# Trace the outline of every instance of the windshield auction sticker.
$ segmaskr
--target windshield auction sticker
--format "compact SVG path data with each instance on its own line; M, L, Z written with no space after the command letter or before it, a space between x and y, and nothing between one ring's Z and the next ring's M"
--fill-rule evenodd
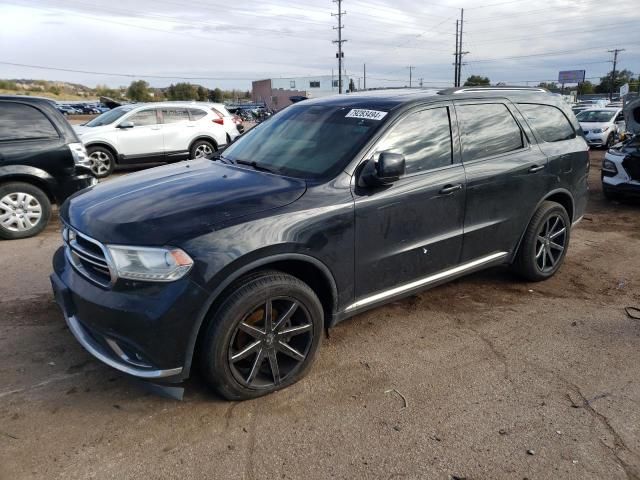
M388 112L378 111L374 110L358 109L352 109L344 118L357 118L373 120L380 121L386 116Z

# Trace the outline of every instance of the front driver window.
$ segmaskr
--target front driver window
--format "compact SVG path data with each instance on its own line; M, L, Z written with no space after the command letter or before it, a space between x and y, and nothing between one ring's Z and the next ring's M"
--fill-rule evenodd
M452 145L449 112L447 106L414 112L398 122L384 138L376 148L376 154L385 151L401 154L405 156L407 175L442 167L452 164Z
M147 110L143 110L134 114L125 121L132 121L135 126L144 126L153 125L157 124L157 117L155 109L149 109Z

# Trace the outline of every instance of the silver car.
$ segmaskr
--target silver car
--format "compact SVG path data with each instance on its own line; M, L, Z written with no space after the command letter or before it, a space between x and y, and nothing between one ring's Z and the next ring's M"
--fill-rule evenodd
M621 108L593 108L578 113L576 117L585 135L585 138L589 146L610 148L615 142L620 132L625 131L625 122L623 112Z

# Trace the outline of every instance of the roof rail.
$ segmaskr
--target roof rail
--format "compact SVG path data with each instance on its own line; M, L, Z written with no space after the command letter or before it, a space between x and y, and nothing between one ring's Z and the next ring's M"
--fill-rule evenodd
M457 87L445 89L438 92L439 94L444 95L467 93L475 93L491 91L498 92L535 92L550 93L547 89L540 87L505 86L489 86L485 87L481 86L470 86L466 87Z

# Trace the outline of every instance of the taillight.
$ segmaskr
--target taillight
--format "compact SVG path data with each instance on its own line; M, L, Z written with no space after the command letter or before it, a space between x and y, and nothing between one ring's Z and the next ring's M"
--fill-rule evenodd
M218 118L216 119L212 119L212 122L220 125L224 125L224 119L222 118Z

